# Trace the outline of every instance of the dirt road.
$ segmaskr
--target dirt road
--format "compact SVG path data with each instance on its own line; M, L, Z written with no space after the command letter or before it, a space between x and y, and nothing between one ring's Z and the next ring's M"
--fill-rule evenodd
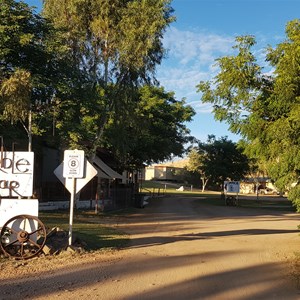
M299 250L300 238L297 227L300 223L300 215L263 210L214 206L199 203L196 198L167 197L150 201L149 206L140 210L138 214L125 216L116 220L114 225L130 234L131 243L129 248L108 254L97 254L81 257L79 261L66 257L60 260L52 260L46 264L42 272L34 271L34 261L22 267L29 275L22 279L7 275L3 269L0 274L6 274L0 285L0 299L101 299L105 300L162 299L192 299L223 300L282 299L287 300L300 299L300 294L296 281L291 275L292 270L288 261Z

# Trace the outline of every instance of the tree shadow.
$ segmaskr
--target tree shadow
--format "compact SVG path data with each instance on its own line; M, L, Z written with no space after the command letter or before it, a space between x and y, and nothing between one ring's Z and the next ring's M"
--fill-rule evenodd
M150 246L165 245L171 243L179 242L184 241L192 241L196 240L207 239L217 237L233 236L242 235L261 235L280 234L295 233L299 233L299 230L291 230L269 229L245 229L241 230L219 231L213 232L193 233L189 233L180 235L168 236L155 236L139 238L133 237L127 245L128 247L133 248L152 247Z
M267 263L255 266L241 268L201 275L174 283L170 284L162 284L159 276L149 282L148 276L151 272L158 273L162 270L169 273L170 277L184 267L191 266L201 268L201 265L219 259L225 259L229 255L233 255L232 251L224 251L220 250L190 255L183 255L164 257L153 257L145 256L99 263L95 262L87 264L78 270L79 264L67 270L61 270L49 273L45 272L34 278L1 280L0 284L2 299L32 299L40 297L53 297L57 295L65 299L121 299L125 300L146 299L231 299L231 292L235 291L240 297L234 299L244 300L261 299L298 299L299 294L296 289L286 284L283 279L282 264ZM124 281L135 278L136 287L124 289ZM109 292L109 298L103 297L108 286ZM112 296L111 286L112 282L115 295ZM244 254L239 251L239 256ZM257 274L250 277L249 274Z
M283 271L284 263L264 263L249 266L246 262L251 250L226 250L219 248L215 248L211 251L201 251L201 243L194 254L172 255L159 255L151 254L133 249L121 259L118 255L110 257L109 261L93 261L82 266L80 262L67 270L61 269L49 272L43 272L32 278L0 280L0 298L7 299L32 299L40 297L51 298L57 295L62 299L76 299L76 297L84 299L104 299L127 300L144 299L203 299L207 300L232 299L231 292L238 296L237 300L284 299L293 300L299 299L299 293L296 288L292 286L288 280L282 280L286 274ZM199 226L191 226L200 219L202 228L209 227L205 222L209 220L222 220L222 210L206 215L208 208L196 209L188 207L175 211L170 207L164 207L163 211L156 212L155 219L150 205L149 210L145 209L143 214L136 216L128 217L126 225L132 228L142 226L135 230L151 235L147 237L132 236L131 247L138 248L169 244L184 241L190 241L240 235L259 235L295 233L299 230L273 229L249 229L200 232ZM234 255L245 258L245 267L234 268L229 266L226 270L217 266ZM244 209L238 209L231 215L232 208L225 208L229 218L235 218L242 219L247 214ZM187 271L187 277L181 276L181 281L177 280L176 273L181 272L186 268L198 269L193 278ZM260 217L266 220L272 216L261 213ZM205 272L204 264L213 264L215 268L207 268ZM176 235L177 230L184 230L185 233ZM276 218L285 218L285 216L276 213ZM154 224L158 228L158 232L153 233ZM171 236L164 236L164 233L171 233ZM166 283L161 283L163 275ZM187 214L191 208L192 212L188 217ZM249 215L256 215L252 211ZM129 282L135 284L129 286Z

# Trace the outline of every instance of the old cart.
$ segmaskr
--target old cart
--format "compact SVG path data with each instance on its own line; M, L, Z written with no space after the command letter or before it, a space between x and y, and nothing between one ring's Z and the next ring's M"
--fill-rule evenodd
M12 257L16 259L27 259L31 258L35 256L41 252L45 244L46 240L46 230L44 224L36 217L31 215L27 215L18 215L11 218L2 226L0 234L1 238L0 246L3 253L7 256Z
M46 230L44 225L38 218L38 199L31 199L33 192L33 184L34 156L33 152L7 152L3 151L3 139L2 139L0 164L0 248L5 255L19 259L26 259L31 258L41 252L46 240Z

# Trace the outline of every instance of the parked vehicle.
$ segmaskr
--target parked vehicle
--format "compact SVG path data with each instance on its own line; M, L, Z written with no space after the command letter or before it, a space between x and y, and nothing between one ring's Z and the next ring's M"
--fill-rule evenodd
M277 190L270 188L266 187L268 188L263 188L259 190L260 195L261 194L270 195L279 195L279 192Z

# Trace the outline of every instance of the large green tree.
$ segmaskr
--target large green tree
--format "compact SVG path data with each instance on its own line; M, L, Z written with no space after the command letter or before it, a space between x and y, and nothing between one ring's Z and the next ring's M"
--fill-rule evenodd
M131 110L127 114L116 112L109 123L105 134L106 148L111 149L122 162L128 166L140 166L144 163L149 164L169 159L173 156L180 156L184 151L184 145L191 139L189 130L185 125L191 120L195 113L192 107L186 104L184 99L179 101L175 99L173 92L167 92L161 87L157 87L149 85L145 85L138 89L137 100L134 104L131 104Z
M27 133L40 133L47 143L53 142L64 147L84 148L94 155L96 147L101 146L113 152L124 165L139 165L144 162L150 163L163 160L173 155L180 155L184 150L184 144L189 138L189 131L186 126L194 114L194 110L183 101L175 101L174 94L156 86L155 71L156 65L160 63L165 53L162 43L163 31L173 19L169 1L70 1L44 1L43 18L37 14L25 3L12 0L4 0L0 10L2 18L0 25L1 84L0 89L2 99L1 106L2 118L10 122L2 122L1 126L12 124L12 137L20 121L26 129ZM32 117L32 128L28 128L29 115Z
M169 0L92 0L71 0L67 1L45 0L43 11L44 16L51 20L56 28L60 30L61 43L69 53L69 57L73 60L73 64L87 76L89 83L83 86L85 99L72 99L63 107L63 111L68 111L68 115L59 125L75 145L80 140L88 138L92 145L91 154L95 153L97 147L102 145L103 132L115 112L123 113L132 109L131 102L135 100L136 88L145 83L155 83L155 68L161 61L165 52L162 43L163 34L167 26L174 20Z
M41 19L32 13L28 5L11 0L2 0L0 8L0 92L1 102L0 106L1 112L2 126L6 127L5 133L14 135L13 130L9 130L8 124L15 124L21 121L25 127L31 103L32 81L32 73L37 73L41 66L37 63L32 63L32 57L40 57L43 50L41 45L37 43L37 40L42 38L46 29Z
M197 146L192 148L189 155L189 164L188 169L199 174L202 180L204 189L207 183L207 179L212 184L222 187L225 180L233 180L237 181L242 179L249 171L250 167L250 163L247 157L243 154L243 150L235 143L229 140L225 137L218 139L213 135L209 135L206 143L199 142Z
M188 154L188 162L187 167L186 165L187 170L200 177L202 189L202 192L204 192L207 184L209 180L210 176L205 169L204 165L205 159L205 153L199 148L191 148Z
M49 104L53 98L54 91L59 87L62 87L72 73L67 66L67 59L60 59L57 54L61 51L59 43L55 43L53 27L30 7L25 3L21 1L7 0L1 0L0 11L0 99L1 97L0 110L1 126L6 129L1 130L6 138L13 141L19 140L24 134L23 126L25 128L30 139L32 134L40 134L45 131L50 124L44 121L49 117L49 108L54 107L54 103Z
M288 23L286 27L286 40L273 49L270 46L267 50L266 60L275 71L269 76L263 72L251 50L255 43L255 38L251 36L238 37L234 48L238 51L236 55L223 57L217 60L220 70L217 76L210 82L199 82L198 91L202 93L202 102L213 103L215 118L219 120L228 122L232 131L241 134L248 145L246 151L251 157L255 157L266 165L269 174L275 182L276 186L281 190L290 189L289 197L300 211L300 153L299 148L300 136L300 20L295 20Z

